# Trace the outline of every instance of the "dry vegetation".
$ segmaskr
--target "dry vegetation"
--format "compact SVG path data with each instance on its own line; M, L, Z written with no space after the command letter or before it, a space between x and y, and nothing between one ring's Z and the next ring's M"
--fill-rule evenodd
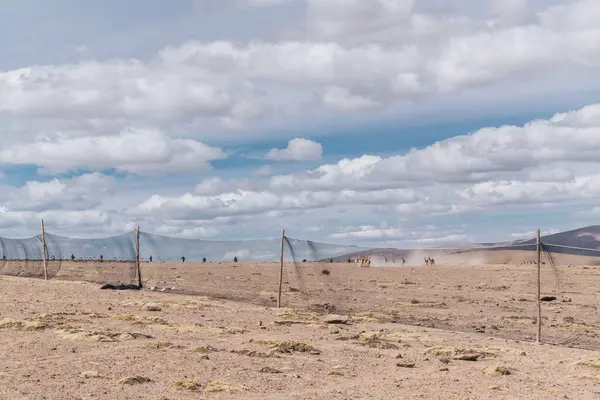
M431 268L379 268L363 269L340 264L327 264L330 275L321 275L324 265L286 265L284 309L271 308L277 280L277 266L273 264L161 264L143 265L148 286L175 287L175 291L195 292L247 300L252 304L172 293L99 290L99 284L2 277L0 315L1 347L0 398L13 399L343 399L356 398L531 399L591 399L600 396L600 353L561 345L536 345L527 341L535 335L535 269L528 265L503 265L504 260L492 260L500 263L483 266L439 266ZM556 296L556 300L544 303L544 333L549 340L600 349L600 326L596 303L600 272L596 267L572 266L562 262L557 275L547 266L544 275L544 294Z

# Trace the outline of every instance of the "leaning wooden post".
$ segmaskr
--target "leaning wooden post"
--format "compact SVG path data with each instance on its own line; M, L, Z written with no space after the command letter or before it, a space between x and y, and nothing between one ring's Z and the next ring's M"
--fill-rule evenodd
M540 344L541 342L541 325L542 327L541 319L542 315L541 308L541 244L540 231L538 228L537 233L537 267L537 305L538 309L537 324L537 343Z
M42 256L44 272L44 279L48 281L47 260L47 252L45 238L45 228L44 221L45 220L41 219L41 229L42 235L41 233L42 247Z
M279 281L278 289L277 308L281 307L282 286L283 280L284 256L285 229L284 231L283 229L281 238L280 259Z
M140 228L139 225L136 229L136 271L138 284L138 288L142 288L141 270L140 255Z

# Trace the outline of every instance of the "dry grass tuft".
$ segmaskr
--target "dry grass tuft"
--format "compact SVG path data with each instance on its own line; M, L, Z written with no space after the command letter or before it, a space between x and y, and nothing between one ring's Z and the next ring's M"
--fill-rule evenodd
M322 352L311 345L306 343L295 341L285 341L267 340L263 340L251 339L250 343L262 345L270 347L274 351L285 354L298 353L306 353L314 355L318 355Z
M180 380L180 381L173 382L172 387L178 390L199 391L201 388L201 384L194 380Z
M209 345L205 345L207 346L202 346L191 348L190 351L196 353L206 354L211 353L218 352L219 350Z
M594 360L587 360L581 361L576 363L577 366L582 366L595 368L600 369L600 360L598 359Z
M133 315L129 314L117 314L115 315L111 315L109 318L122 321L136 321L137 319L137 317Z

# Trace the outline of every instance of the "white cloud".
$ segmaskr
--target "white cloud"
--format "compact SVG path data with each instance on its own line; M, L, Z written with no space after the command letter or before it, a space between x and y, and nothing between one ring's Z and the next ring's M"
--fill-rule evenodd
M334 87L328 87L325 92L323 99L324 104L330 108L337 111L351 112L355 111L366 110L381 107L381 104L372 99L353 94L346 88Z
M415 202L419 199L414 191L409 189L395 189L367 192L361 192L353 190L345 190L337 192L329 191L297 191L289 193L279 193L266 190L260 191L254 191L238 190L234 192L226 192L216 195L195 195L187 193L179 197L169 197L154 195L131 211L132 215L159 215L176 219L208 219L220 216L251 215L262 214L275 210L285 211L319 209L342 204L367 204L371 205Z
M320 143L302 138L294 138L289 141L287 148L283 149L271 149L265 156L266 159L277 161L312 161L321 159L323 152L322 146Z
M102 196L113 194L116 183L115 178L95 173L73 177L69 179L62 179L54 178L49 181L44 182L36 181L29 181L23 187L11 192L10 197L7 202L13 210L28 210L35 209L39 211L50 209L69 210L86 210L100 204Z
M508 98L519 112L528 113L523 105L534 104L542 114L553 97L567 104L580 104L600 89L595 73L600 66L600 3L596 1L531 0L434 2L403 0L298 0L294 3L276 0L195 1L200 15L210 9L210 18L240 16L235 6L254 7L243 12L274 21L251 29L239 22L230 36L212 30L202 38L183 23L155 44L145 41L138 53L120 49L98 54L99 43L82 37L64 47L68 57L52 48L50 58L30 57L27 62L15 61L0 69L0 127L3 137L0 166L11 174L15 166L36 165L46 177L33 177L12 186L13 174L4 179L0 194L2 232L37 232L39 216L46 215L49 226L72 233L119 232L141 223L154 231L189 237L240 236L277 231L284 225L313 237L347 240L416 241L463 240L466 230L422 227L421 222L441 217L456 221L459 214L478 213L482 217L529 207L557 210L563 205L579 205L577 213L598 209L600 166L600 104L518 126L489 127L398 154L362 154L354 152L309 170L298 170L298 163L281 163L276 167L229 166L221 170L211 170L211 162L231 156L220 147L242 141L251 154L263 135L277 135L276 141L290 141L285 149L272 149L265 157L271 160L318 161L324 156L321 143L294 137L308 131L312 137L336 131L337 123L380 122L383 118L423 120L444 113L462 118L497 109L498 98ZM517 226L504 229L506 236L529 229ZM142 39L125 35L122 40L136 43ZM117 178L99 174L116 169ZM84 42L87 51L73 51ZM137 175L153 175L151 182ZM398 144L405 139L397 132ZM366 133L359 140L371 140Z
M258 168L254 170L254 174L260 176L267 176L272 174L272 167L269 165L265 165L263 166Z
M210 161L226 158L226 154L220 149L211 147L190 139L174 139L159 131L130 129L117 135L79 137L73 138L57 137L53 139L17 145L0 150L0 163L18 165L39 165L45 173L57 173L80 169L89 169L97 171L113 167L119 171L141 174L164 174L197 172L211 168Z
M440 93L461 92L474 87L488 88L483 94L493 98L502 83L523 83L529 96L542 96L548 82L577 73L579 81L573 81L568 91L576 92L598 84L582 78L600 68L600 29L600 3L594 0L583 0L559 6L549 3L543 8L530 6L519 0L495 2L495 13L511 20L511 24L496 24L487 17L464 14L423 12L414 0L307 0L309 25L314 32L285 40L211 41L194 41L166 47L149 59L117 59L53 65L33 65L0 73L0 113L14 117L40 119L61 126L79 123L98 135L107 125L120 130L127 126L185 126L190 122L202 127L198 135L208 135L212 129L243 129L253 122L267 124L272 120L305 119L307 115L326 117L340 112L357 111L376 113L390 105L401 106L408 102L426 107L424 99L437 97ZM315 94L323 100L319 105L313 101ZM357 36L364 40L345 40Z
M268 181L256 183L243 189L231 190L243 184L215 179L201 183L194 194L186 194L180 197L153 196L134 210L137 215L163 214L182 218L208 218L227 215L254 215L280 210L310 210L345 205L393 206L395 215L411 216L428 214L433 215L465 213L512 205L545 205L567 203L573 201L592 201L600 195L600 162L596 156L600 149L600 105L592 105L571 112L558 114L547 120L536 120L521 126L504 126L497 128L483 128L471 134L444 140L422 149L413 149L405 154L385 158L367 155L353 159L344 159L335 164L326 164L309 171L271 177ZM565 171L552 178L552 174L540 174L543 169ZM355 237L368 235L370 230L356 232ZM383 235L392 231L374 230L372 234Z
M380 30L386 26L405 23L409 20L415 1L411 0L306 0L308 11L308 19L313 30L321 36L333 38L340 38L346 35L368 34Z

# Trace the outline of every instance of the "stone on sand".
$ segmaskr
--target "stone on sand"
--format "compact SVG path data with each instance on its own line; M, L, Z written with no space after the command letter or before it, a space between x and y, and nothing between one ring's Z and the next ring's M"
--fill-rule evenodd
M156 312L157 311L161 311L161 306L155 303L147 303L142 306L142 308L143 310L148 311L152 311Z
M350 317L342 315L333 314L329 315L324 318L324 322L327 324L346 324L349 322L349 318Z

